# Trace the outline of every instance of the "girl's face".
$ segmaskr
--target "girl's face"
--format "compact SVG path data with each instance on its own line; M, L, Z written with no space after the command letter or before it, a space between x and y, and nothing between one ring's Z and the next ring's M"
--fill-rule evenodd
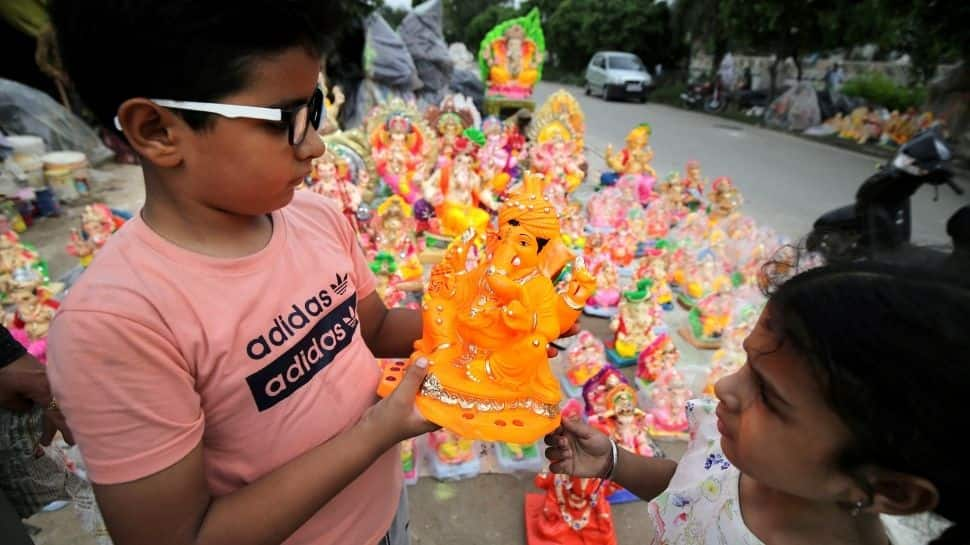
M809 364L783 337L780 322L774 317L769 303L750 335L743 343L748 362L738 371L719 380L715 386L715 393L721 402L717 407L718 428L722 436L721 445L725 456L743 473L766 487L798 497L817 501L848 502L859 495L855 480L837 467L837 457L850 440L850 432L825 401L820 385Z

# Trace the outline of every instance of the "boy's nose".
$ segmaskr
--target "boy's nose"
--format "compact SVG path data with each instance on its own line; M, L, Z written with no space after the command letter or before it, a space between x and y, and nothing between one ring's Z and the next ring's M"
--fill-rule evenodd
M300 160L309 160L321 156L326 150L326 145L322 137L315 131L311 128L310 132L303 141L296 148L296 152Z

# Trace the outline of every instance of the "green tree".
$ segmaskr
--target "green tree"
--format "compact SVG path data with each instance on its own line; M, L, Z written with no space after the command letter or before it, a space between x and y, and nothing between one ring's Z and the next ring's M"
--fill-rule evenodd
M675 38L684 46L681 50L687 60L688 66L692 53L692 46L695 42L713 53L713 62L710 76L713 76L721 60L728 50L729 44L729 35L734 27L728 19L730 11L727 7L728 2L721 0L678 0L674 5L672 16L672 31Z
M545 23L548 49L552 52L561 68L568 71L580 71L585 67L592 54L599 50L612 50L627 51L637 54L649 66L661 63L669 66L678 60L683 50L679 40L674 39L671 24L671 14L666 2L652 2L648 4L633 0L562 0L551 13L546 14Z
M472 51L477 51L478 43L466 43L466 28L474 18L494 5L508 5L510 2L503 1L497 2L493 0L443 0L443 11L444 15L443 30L445 38L449 43L462 42Z
M907 52L911 57L914 79L924 83L934 76L940 63L959 60L970 61L970 36L966 21L970 20L970 3L962 0L869 0L875 3L880 12L890 14L890 21L881 28L879 44L883 49L895 49Z
M564 0L550 13L544 14L544 28L547 50L558 66L564 70L573 71L579 70L593 50L584 34L583 26L586 14L584 10L589 9L591 2L587 0Z
M479 51L480 43L487 33L494 27L503 21L517 17L524 14L511 6L500 4L496 4L491 6L471 19L465 27L462 36L462 40L473 54L477 56Z
M789 57L795 62L798 81L803 77L802 56L809 52L856 45L872 41L886 25L886 19L871 16L867 11L874 7L877 0L864 0L860 2L848 0L806 0L799 2L789 2L785 0L721 0L732 35L736 37L739 45L746 46L758 51L773 53L776 61L769 67L772 96L777 88L777 71L779 64Z

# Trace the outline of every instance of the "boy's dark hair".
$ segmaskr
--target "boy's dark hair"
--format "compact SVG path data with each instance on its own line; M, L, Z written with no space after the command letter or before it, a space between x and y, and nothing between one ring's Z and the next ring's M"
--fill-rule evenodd
M251 64L256 59L301 46L317 56L339 48L348 40L359 43L354 34L363 32L362 19L372 8L368 0L263 0L241 1L215 0L55 0L51 7L51 16L66 70L81 98L104 126L113 128L113 118L122 102L130 98L139 97L213 102L245 87ZM195 129L204 128L211 114L177 111Z
M964 489L969 482L960 448L965 397L970 390L970 286L965 265L958 271L897 261L894 265L870 261L828 265L806 271L782 283L769 269L765 277L775 280L768 304L782 325L783 341L791 344L812 366L828 402L849 429L854 441L839 458L842 468L853 475L866 463L922 477L935 484L941 497L936 513L957 524L933 544L967 543L970 508ZM790 270L791 262L781 266ZM766 268L777 268L778 262Z

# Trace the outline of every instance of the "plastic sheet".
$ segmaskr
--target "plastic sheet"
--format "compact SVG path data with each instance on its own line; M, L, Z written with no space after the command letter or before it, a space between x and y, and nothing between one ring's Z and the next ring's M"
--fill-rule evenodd
M418 75L426 92L441 93L447 89L452 79L454 64L451 58L447 43L444 39L442 29L443 14L440 0L430 0L413 9L403 20L398 29L398 33L409 51Z
M365 67L367 78L378 84L400 89L404 91L412 91L418 89L421 85L414 62L403 40L379 14L372 14L365 20L366 36Z
M477 71L455 69L449 87L450 91L471 98L476 107L479 111L484 111L484 106L485 84L480 80Z
M38 90L11 80L0 78L0 125L7 133L39 136L45 141L48 151L72 150L84 152L91 164L98 164L112 157L113 153L101 141L96 132L82 120L46 94Z
M788 90L774 101L765 113L765 120L768 125L789 130L800 131L818 125L821 121L821 114L816 90L811 83L801 82Z

